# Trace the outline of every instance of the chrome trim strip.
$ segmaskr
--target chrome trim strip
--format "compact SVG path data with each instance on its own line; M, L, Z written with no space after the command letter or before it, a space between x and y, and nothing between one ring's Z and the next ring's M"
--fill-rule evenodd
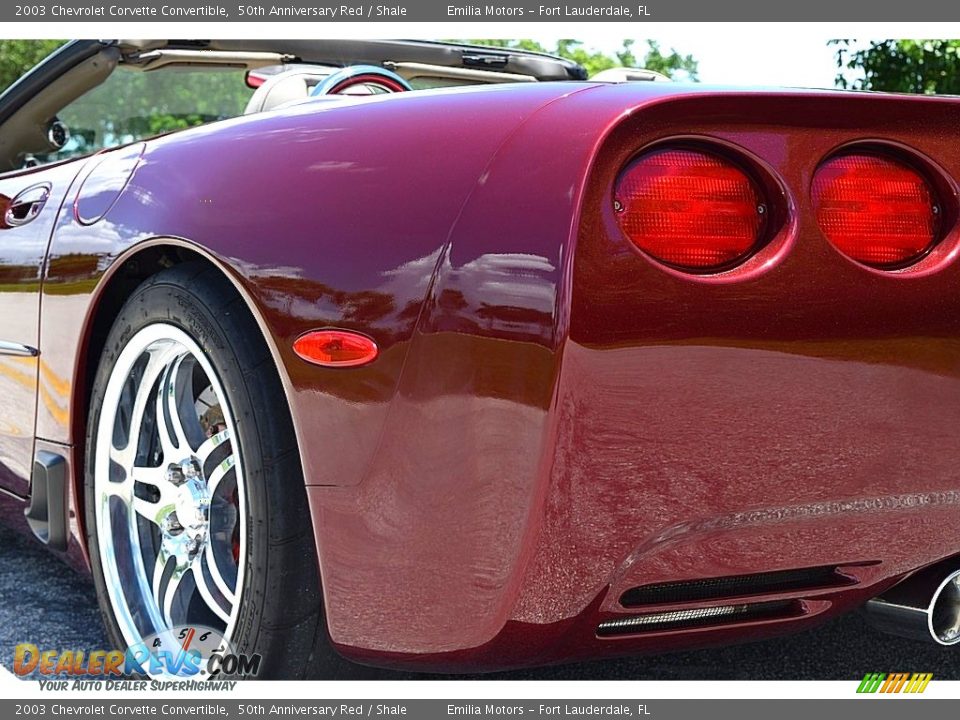
M22 496L4 487L0 487L0 503L6 500L14 500L26 504L29 500L29 496Z
M0 355L26 357L34 357L39 355L39 350L22 344L0 340Z

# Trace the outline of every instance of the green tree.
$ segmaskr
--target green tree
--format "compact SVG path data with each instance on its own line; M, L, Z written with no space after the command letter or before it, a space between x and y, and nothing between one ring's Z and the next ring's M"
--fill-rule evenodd
M829 44L836 47L836 60L839 72L836 78L836 85L842 88L896 92L931 94L960 94L960 40L889 40L871 41L868 46L862 47L854 40L829 40ZM852 80L847 76L850 71L856 71L859 75Z
M241 115L253 91L244 81L245 72L240 69L215 70L207 68L193 68L170 72L141 72L120 67L103 82L57 113L70 130L72 139L61 152L36 157L45 161L84 154L98 149Z
M109 76L103 84L91 90L58 114L72 132L69 145L61 151L34 155L39 161L49 161L90 152L98 149L241 114L252 91L243 81L243 70L188 70L181 72L144 73L121 69ZM7 87L64 42L57 40L30 41L10 40L0 42L0 92Z
M0 40L0 93L4 90L37 63L65 42L61 40Z
M530 39L509 40L497 39L474 39L455 42L465 42L488 46L521 49L552 54L572 60L585 67L590 75L615 67L641 67L661 73L669 77L685 78L694 81L698 79L698 61L690 54L684 55L671 48L669 54L664 54L658 42L647 40L646 52L639 59L635 51L635 41L631 39L624 40L620 48L611 55L586 47L583 42L569 39L560 39L554 47L547 47L537 41Z

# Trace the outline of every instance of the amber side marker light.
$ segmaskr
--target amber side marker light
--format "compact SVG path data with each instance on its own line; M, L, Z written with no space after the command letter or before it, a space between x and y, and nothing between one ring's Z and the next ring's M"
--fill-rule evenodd
M344 330L319 330L307 332L293 342L293 350L301 358L310 363L326 367L355 367L370 363L378 356L379 348L373 340L361 334Z
M903 162L878 153L848 153L828 159L816 172L812 187L812 200L819 226L826 238L842 253L862 264L879 269L897 269L911 264L922 257L938 239L941 210L934 190L922 174Z
M745 258L758 244L763 234L769 210L756 184L739 166L719 155L695 149L672 148L654 150L632 161L622 172L616 184L614 195L614 210L621 229L637 247L663 263L694 272L718 270Z

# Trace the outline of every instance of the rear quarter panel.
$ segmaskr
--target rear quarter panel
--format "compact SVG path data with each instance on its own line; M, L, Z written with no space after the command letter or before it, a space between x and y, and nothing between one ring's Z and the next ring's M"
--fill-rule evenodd
M135 251L161 242L195 249L222 267L248 301L280 368L302 447L321 445L334 451L303 454L307 482L324 485L357 484L377 443L386 407L394 392L407 347L450 227L497 147L516 125L563 92L545 85L518 95L501 91L420 93L320 110L309 106L207 126L149 142L134 173L104 219L90 226L79 223L69 202L55 230L45 278L42 321L43 351L54 375L68 382L69 412L61 416L40 410L38 436L81 446L84 440L83 391L77 384L87 363L98 362L86 354L87 337L105 280ZM308 366L292 353L291 344L302 332L327 325L359 330L374 338L382 350L377 364L347 373ZM71 192L76 197L83 173Z

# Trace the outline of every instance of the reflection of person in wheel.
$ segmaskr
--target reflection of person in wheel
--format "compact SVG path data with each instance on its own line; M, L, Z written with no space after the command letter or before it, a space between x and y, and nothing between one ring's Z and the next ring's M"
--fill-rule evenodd
M183 476L187 479L200 478L201 476L201 470L199 462L194 458L189 458L181 463L181 468Z
M169 482L176 486L180 486L187 480L180 464L174 463L170 463L167 468L166 477Z
M181 486L188 480L196 478L202 478L202 470L198 461L194 458L190 458L180 463L169 463L166 474L167 480L176 486Z
M209 438L221 432L226 429L222 411L219 405L213 405L206 410L199 418L200 424L204 431L206 437Z

